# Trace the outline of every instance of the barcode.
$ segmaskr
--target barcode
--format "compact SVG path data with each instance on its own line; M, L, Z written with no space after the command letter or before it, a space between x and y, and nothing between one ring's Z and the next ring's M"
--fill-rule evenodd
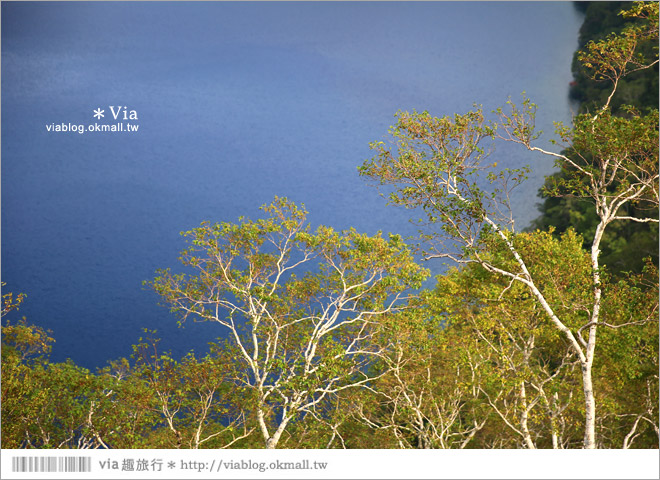
M44 456L32 457L23 456L19 457L12 457L12 472L91 472L91 457L64 457Z

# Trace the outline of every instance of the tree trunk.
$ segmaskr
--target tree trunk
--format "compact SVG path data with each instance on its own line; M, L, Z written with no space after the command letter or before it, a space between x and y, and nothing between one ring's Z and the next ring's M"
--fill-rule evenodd
M258 407L257 412L257 418L258 424L262 433L266 446L266 448L276 448L273 446L271 446L271 438L265 421L263 409Z
M600 273L599 259L600 251L599 247L601 242L604 230L608 223L607 219L609 211L605 202L600 213L601 221L597 227L591 249L591 255L592 273L594 292L594 302L591 317L588 340L586 345L585 360L581 362L583 385L585 404L585 425L584 444L583 448L588 449L596 449L595 429L596 415L596 407L593 389L592 370L596 344L597 325L600 320L600 312L602 291Z
M588 449L595 449L596 447L595 431L596 407L593 389L592 374L592 360L590 359L584 364L582 364L582 372L583 388L585 400L585 425L584 444L583 448Z
M554 392L550 409L551 413L552 442L553 449L559 449L560 447L559 436L558 432L559 428L557 418L559 416L558 397L558 393Z
M272 437L268 438L266 441L266 449L276 449L281 436L285 429L291 417L284 417Z
M523 380L520 385L520 396L522 403L523 407L521 417L521 428L523 435L524 443L528 449L534 449L536 448L530 434L528 426L528 418L529 410L527 401L525 384Z

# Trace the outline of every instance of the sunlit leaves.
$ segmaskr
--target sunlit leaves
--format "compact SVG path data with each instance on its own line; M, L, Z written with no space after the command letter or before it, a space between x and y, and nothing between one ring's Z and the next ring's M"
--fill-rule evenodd
M636 2L631 9L621 12L624 17L642 19L643 23L630 24L619 34L610 34L605 39L589 42L585 51L579 53L578 58L583 65L592 71L592 77L596 80L608 80L615 84L625 75L636 70L647 68L658 60L646 59L638 50L640 42L649 39L657 38L658 28L658 2Z
M176 274L164 269L151 285L184 319L188 316L221 324L238 356L236 377L255 394L257 417L267 446L275 445L289 422L305 413L314 414L315 409L338 391L349 387L361 385L369 379L364 373L371 357L380 355L383 347L372 340L379 327L378 318L400 308L407 289L418 288L429 273L415 264L411 251L398 235L364 235L352 229L340 232L322 225L313 231L306 221L306 211L285 198L276 198L272 204L261 207L267 217L254 221L242 218L238 223L205 224L182 235L188 237L190 246L182 252L181 260L188 273Z

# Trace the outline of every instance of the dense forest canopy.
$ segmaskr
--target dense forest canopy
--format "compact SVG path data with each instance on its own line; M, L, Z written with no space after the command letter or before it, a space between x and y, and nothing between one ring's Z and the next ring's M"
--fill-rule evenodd
M160 349L157 333L148 331L134 344L132 356L111 361L95 373L69 362L51 363L48 357L53 340L48 331L17 317L25 295L2 294L2 448L658 448L658 4L654 2L583 2L586 16L574 65L575 81L571 91L582 107L571 125L557 125L555 152L536 146L535 104L525 96L520 103L510 102L490 115L477 106L465 113L437 118L428 112L399 112L389 140L371 144L375 156L358 167L362 177L385 190L391 204L409 208L420 234L406 243L399 235L370 235L309 225L305 208L281 197L262 207L262 219L203 224L182 234L188 243L178 268L160 270L146 285L156 291L181 321L214 321L222 337L210 340L208 355L177 358ZM507 142L556 160L559 171L545 182L542 215L528 231L515 231L508 192L525 179L526 168L501 170L486 154L489 142ZM420 255L430 262L450 259L455 266L436 278L432 288L421 289L429 274L416 260Z
M612 226L602 251L602 261L614 273L630 271L640 272L644 265L644 258L649 257L658 265L658 223L627 222ZM587 247L591 243L597 223L596 215L589 202L570 196L551 196L547 188L540 191L541 196L545 197L541 205L541 216L534 221L532 227L544 230L553 227L558 234L572 228L581 233ZM643 112L657 110L659 102L658 63L651 68L632 71L618 81L617 90L610 102L611 113L623 116L622 105L631 105ZM618 12L630 7L632 2L575 2L576 6L585 12L585 18L579 34L579 45L582 50L591 42L602 40L614 32L620 33L628 20ZM593 111L606 102L611 90L609 82L593 78L589 69L584 66L576 52L572 66L574 78L570 92L571 96L579 102L581 113ZM657 50L657 40L649 38L641 41L638 49L647 58L651 58ZM632 204L625 207L630 216L648 215L657 217L657 210L640 211L638 205ZM568 173L561 169L545 182L548 188L557 179L565 178Z

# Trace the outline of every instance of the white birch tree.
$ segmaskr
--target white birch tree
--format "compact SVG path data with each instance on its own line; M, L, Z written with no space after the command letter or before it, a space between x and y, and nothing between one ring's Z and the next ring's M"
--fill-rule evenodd
M602 269L599 260L603 235L609 225L616 221L659 222L657 217L633 217L622 213L627 205L658 207L658 110L643 115L630 107L626 116L614 117L609 113L609 103L616 91L619 80L632 71L653 67L659 60L642 58L638 51L639 42L658 37L658 3L636 3L625 15L639 19L639 23L601 41L590 43L580 58L586 67L593 69L595 78L612 81L612 90L606 103L595 113L576 116L571 127L558 126L558 134L571 153L552 152L535 145L539 135L535 130L535 105L525 98L520 108L509 102L509 110L497 110L497 121L487 122L480 107L464 115L436 118L425 112L399 113L397 123L391 131L396 143L389 145L381 141L371 145L378 155L360 167L361 174L381 184L395 187L388 196L392 204L422 209L424 216L420 221L426 258L449 258L461 263L477 263L489 272L501 275L511 282L524 285L546 314L547 319L567 340L580 363L585 413L583 448L597 448L595 431L597 415L592 374L599 327L620 328L622 324L605 323L601 317L603 286ZM517 143L530 150L554 157L571 174L552 193L582 197L592 202L599 219L590 253L592 298L587 322L573 327L569 318L561 317L533 273L530 262L517 247L509 193L525 176L525 169L497 171L497 163L485 164L486 151L496 139ZM513 264L489 256L489 248L494 242L502 245ZM483 189L484 177L497 187Z
M399 310L404 303L407 288L419 288L427 272L414 263L411 252L398 236L368 236L352 230L340 233L322 225L313 232L306 220L306 211L285 199L277 198L271 205L262 207L269 217L255 222L243 219L237 224L207 224L183 234L192 239L191 246L182 253L181 261L190 273L174 274L164 269L152 283L153 288L184 318L191 317L219 324L237 353L235 362L240 381L252 391L255 399L252 408L266 448L275 448L291 420L324 415L321 408L340 391L365 385L375 379L367 366L386 351L387 346L373 341L380 328L379 321L385 315Z

